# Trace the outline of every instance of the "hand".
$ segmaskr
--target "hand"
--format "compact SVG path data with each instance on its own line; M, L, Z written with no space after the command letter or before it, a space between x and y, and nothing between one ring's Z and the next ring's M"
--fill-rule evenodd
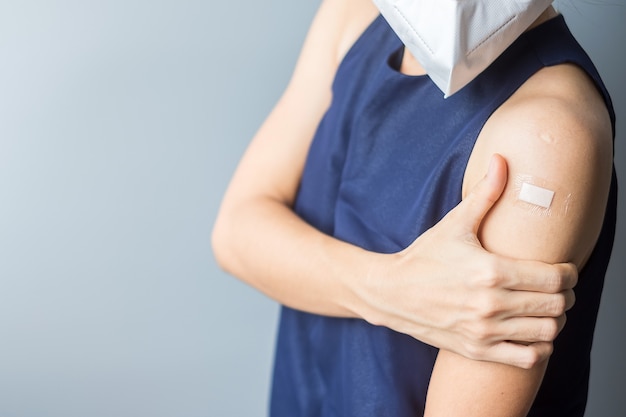
M379 256L370 271L364 291L359 295L369 308L362 315L366 320L412 336L431 345L454 352L471 359L497 362L525 368L529 368L546 359L552 352L552 342L565 324L565 313L574 303L573 288L577 281L577 268L571 264L552 265L539 262L515 260L489 253L481 246L477 234L482 220L501 194L506 183L507 173L506 161L496 154L492 159L488 173L462 202L437 224L418 238L407 248L399 253Z

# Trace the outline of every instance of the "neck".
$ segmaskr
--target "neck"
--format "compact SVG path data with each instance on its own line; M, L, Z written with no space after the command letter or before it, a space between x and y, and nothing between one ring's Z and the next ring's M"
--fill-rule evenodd
M553 6L549 6L529 27L527 31L532 29L551 19L555 17L559 14L555 9Z

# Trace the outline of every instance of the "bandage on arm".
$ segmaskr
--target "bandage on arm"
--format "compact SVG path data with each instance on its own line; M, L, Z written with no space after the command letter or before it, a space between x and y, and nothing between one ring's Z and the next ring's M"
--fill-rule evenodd
M583 87L592 97L595 110L587 108L591 103L581 104L567 96L560 100L545 97L538 89L522 90L493 115L483 129L469 162L463 188L468 191L485 173L491 156L496 152L506 158L509 168L509 177L505 191L485 220L479 232L480 241L488 251L520 259L529 259L547 262L574 262L581 268L594 246L601 227L610 182L612 150L610 126L605 108L596 92ZM429 387L426 416L494 416L526 416L543 378L547 362L527 370L497 364L472 361L446 351L440 351ZM557 77L559 71L565 71L564 77L578 77L568 68L549 69ZM582 89L577 87L572 94L577 94Z
M525 181L521 183L519 191L517 195L518 200L525 203L545 209L550 209L552 205L552 201L554 197L554 191L534 185L531 183Z

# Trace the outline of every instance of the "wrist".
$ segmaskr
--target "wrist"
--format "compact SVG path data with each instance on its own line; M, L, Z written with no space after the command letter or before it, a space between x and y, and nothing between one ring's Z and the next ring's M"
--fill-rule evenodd
M338 269L335 274L340 284L341 291L337 292L341 297L335 301L353 317L363 319L373 324L379 324L378 320L376 295L381 284L382 277L384 277L384 259L386 255L368 251L359 247L350 245L350 249L347 252L346 262L339 264L334 264Z

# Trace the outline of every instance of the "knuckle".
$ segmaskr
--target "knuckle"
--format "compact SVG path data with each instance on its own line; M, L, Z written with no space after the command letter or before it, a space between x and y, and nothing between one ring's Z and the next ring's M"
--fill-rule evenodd
M502 302L498 298L498 297L492 294L485 294L480 300L478 308L479 318L483 320L493 318L503 311L503 306ZM483 326L486 326L486 323L482 323Z
M471 342L466 342L464 346L465 354L465 355L468 359L475 360L482 360L484 356L484 349L478 344Z
M556 293L562 291L564 284L564 277L558 269L554 268L550 270L550 272L546 274L546 283L547 291L551 293Z
M538 362L538 360L539 354L534 351L532 351L532 352L520 365L522 368L528 370L534 367Z
M578 281L578 270L575 265L570 263L565 265L562 270L563 279L562 277L563 286L562 284L563 289L572 289L577 285Z
M559 317L557 321L558 329L558 333L560 333L563 329L564 328L567 321L567 317L564 313L563 315Z
M493 336L493 332L491 327L487 322L483 320L478 320L472 327L471 331L472 335L472 339L483 343L487 342L491 340Z
M572 267L574 270L571 284L570 288L574 288L578 283L579 276L578 274L578 270L572 266Z
M542 341L551 342L555 339L559 332L559 323L557 319L546 319L542 324L539 330L538 340Z
M559 316L565 313L567 305L566 294L560 293L553 297L548 307L548 312L551 316L556 317L554 316Z
M522 364L522 368L526 369L530 369L532 368L541 361L541 355L538 351L533 349L534 350L531 350L529 354Z
M481 289L490 288L488 289L499 288L502 284L503 279L499 271L498 262L495 256L490 254L486 254L475 261L472 268L473 271L469 278L468 283L477 289Z
M484 261L482 267L482 278L481 280L484 287L491 288L499 288L502 284L503 279L499 271L498 263L497 259L493 256L488 256Z
M530 348L527 355L524 359L520 366L525 369L531 369L546 359L552 354L553 350L553 343L537 343L530 346Z
M576 300L576 296L574 291L572 290L568 290L564 293L565 295L565 301L566 303L565 310L568 310L572 308L575 304Z

